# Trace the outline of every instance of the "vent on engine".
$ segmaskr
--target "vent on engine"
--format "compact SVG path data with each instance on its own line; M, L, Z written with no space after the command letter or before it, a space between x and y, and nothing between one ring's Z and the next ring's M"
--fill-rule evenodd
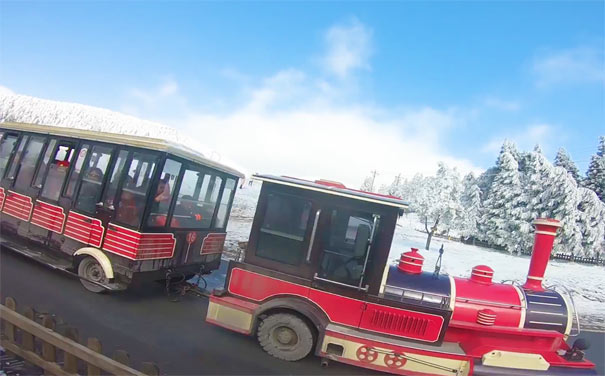
M370 325L371 329L392 332L403 335L412 336L416 337L417 336L421 337L425 335L429 320L424 318L412 317L403 314L399 314L377 310L373 310L371 313Z

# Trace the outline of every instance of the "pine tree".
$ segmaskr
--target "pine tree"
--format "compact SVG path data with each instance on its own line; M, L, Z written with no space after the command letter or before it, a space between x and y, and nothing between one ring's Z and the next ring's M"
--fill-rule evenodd
M585 256L592 257L600 253L605 247L605 204L599 200L595 192L589 189L580 187L578 190L580 201L578 208L580 212L578 220L578 225L582 234L582 247Z
M572 177L578 185L581 181L580 174L578 168L572 160L569 155L565 149L561 147L558 151L556 156L554 165L560 167L564 168Z
M520 217L523 221L520 229L519 238L522 248L528 250L532 248L534 235L531 225L532 221L537 218L549 217L551 209L548 204L549 196L547 189L554 181L553 167L543 154L538 151L534 151L526 154L525 159L525 165L521 176L522 190L522 196L519 205Z
M555 167L553 171L554 173L554 181L548 185L547 190L548 199L547 206L548 216L560 220L562 225L555 240L552 253L582 254L582 234L579 223L580 215L578 208L580 201L577 184L572 175L567 170L562 167Z
M521 218L520 207L522 207L521 196L521 183L518 168L518 164L514 157L509 151L503 150L498 159L499 164L498 167L499 171L494 178L492 187L484 203L484 209L482 217L482 222L483 236L488 242L505 247L511 253L520 250L518 238L523 222Z
M601 201L605 201L605 137L601 136L597 153L591 157L591 161L589 165L586 178L584 182L584 186L594 191Z
M481 199L481 190L478 185L473 173L471 172L465 176L462 183L463 189L460 200L462 208L462 212L457 226L463 236L476 236L478 232L478 224L480 220L482 206Z

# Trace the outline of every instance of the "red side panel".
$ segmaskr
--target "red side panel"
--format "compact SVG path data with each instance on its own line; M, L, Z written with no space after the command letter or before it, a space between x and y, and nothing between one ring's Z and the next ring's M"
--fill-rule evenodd
M456 286L456 297L455 308L453 314L452 321L459 321L477 324L478 312L487 308L495 312L495 326L518 327L521 319L521 299L515 287L511 285L494 283L489 285L475 282L468 279L460 278L454 278Z
M4 188L0 187L0 211L2 210L5 198L5 193Z
M40 201L36 201L31 219L31 223L48 230L58 233L62 233L65 220L65 214L63 208Z
M33 203L31 198L27 196L19 194L15 192L9 190L4 201L3 211L4 213L14 217L29 222L33 206Z
M174 252L176 241L172 233L141 233L113 224L109 224L103 245L103 249L105 250L133 260L143 260L152 259L171 258Z
M399 336L414 339L431 342L435 342L438 340L444 321L443 317L436 315L429 314L373 304L368 304L364 313L360 324L360 328Z
M309 293L310 288L270 277L238 268L234 268L231 272L228 289L230 293L257 301L263 301L268 298L277 295L285 295L283 294L295 295L307 298Z
M320 290L311 289L309 298L323 309L329 317L331 321L342 324L354 327L358 327L360 322L362 313L366 303L362 301L333 294Z
M226 233L210 233L204 237L201 248L200 254L222 253L226 236Z
M97 248L101 246L101 241L103 237L104 229L100 220L77 213L73 211L70 211L64 231L64 235L85 244L93 246Z

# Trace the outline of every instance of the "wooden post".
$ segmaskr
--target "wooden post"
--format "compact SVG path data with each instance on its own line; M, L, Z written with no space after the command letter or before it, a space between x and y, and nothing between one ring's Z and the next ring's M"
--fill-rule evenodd
M78 371L78 359L72 354L64 350L64 362L63 369L67 372L75 375ZM72 327L68 327L66 330L65 336L70 339L76 342L79 342L79 333L77 328Z
M130 361L129 353L124 350L116 350L114 353L113 358L114 360L119 362L129 367Z
M145 375L152 376L159 376L159 368L154 363L148 362L143 362L142 365L142 371Z
M98 353L102 353L102 346L100 341L96 338L88 338L87 345L88 348ZM88 376L100 376L101 372L100 368L97 367L90 364L87 365L87 370Z
M56 363L56 348L52 344L42 341L42 355L43 359L49 363ZM55 327L56 327L54 319L49 315L45 315L41 324L46 328L54 331ZM45 371L45 375L52 375L46 369Z
M9 341L12 343L15 343L16 337L15 329L14 325L8 322L5 322L4 333ZM5 306L11 310L16 312L16 301L11 297L7 297L5 300Z
M22 345L23 349L29 351L33 352L35 351L34 342L34 336L30 333L24 330L22 332ZM23 316L24 315L27 319L34 321L35 321L35 311L30 307L25 307Z

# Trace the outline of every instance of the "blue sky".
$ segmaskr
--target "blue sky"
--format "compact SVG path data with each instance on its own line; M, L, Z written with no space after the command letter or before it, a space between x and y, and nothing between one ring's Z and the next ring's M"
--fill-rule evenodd
M82 103L123 112L178 127L251 170L340 179L356 185L370 169L377 169L385 181L400 172L407 176L417 172L431 173L440 159L456 166L463 172L491 167L503 138L513 139L526 151L538 142L551 160L560 145L568 150L583 172L596 149L598 136L605 134L605 27L603 2L234 2L5 2L0 2L0 84L7 91L50 99Z

